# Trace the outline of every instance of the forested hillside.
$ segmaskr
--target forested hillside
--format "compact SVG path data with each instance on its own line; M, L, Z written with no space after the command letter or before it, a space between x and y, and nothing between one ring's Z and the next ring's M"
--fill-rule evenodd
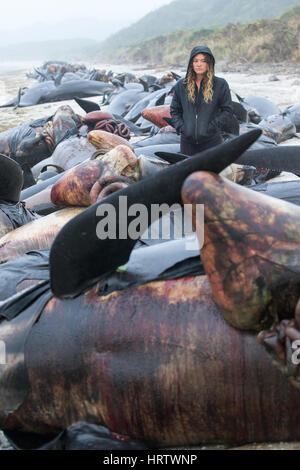
M256 62L260 63L267 62L300 61L300 4L282 14L279 18L272 20L265 19L244 25L237 25L230 23L224 27L218 29L210 28L178 30L170 34L158 36L152 39L137 43L128 47L121 47L112 52L101 49L99 57L103 55L110 58L114 62L146 63L168 65L186 65L188 55L192 47L197 44L205 44L212 48L217 59L229 60L239 62Z
M244 24L262 19L270 19L278 17L282 12L299 3L299 0L217 0L176 0L150 13L137 22L113 35L103 42L103 49L111 50L158 36L167 34L176 30L210 28L224 26L229 23L238 24Z

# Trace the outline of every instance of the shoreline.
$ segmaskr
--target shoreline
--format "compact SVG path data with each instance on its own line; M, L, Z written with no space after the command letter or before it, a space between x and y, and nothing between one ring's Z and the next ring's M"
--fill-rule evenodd
M300 64L286 63L271 64L235 63L227 61L218 61L216 65L216 75L222 77L227 81L232 92L232 99L237 102L236 93L243 98L254 96L265 98L271 101L283 111L288 107L300 103ZM41 104L30 107L13 109L13 107L0 108L0 132L37 118L46 117L54 113L60 105L70 105L76 114L85 115L83 111L74 100L61 101ZM37 80L30 78L25 75L36 67L41 66L43 62L32 61L12 62L10 66L15 69L9 70L9 63L5 62L5 70L1 70L0 63L0 105L8 102L17 95L19 88L30 87L38 84ZM115 73L130 72L139 77L146 73L160 77L171 70L184 77L186 68L178 66L174 67L155 64L111 64L87 61L85 65L88 69L111 70ZM91 100L101 105L102 97L96 96L88 98Z
M269 73L300 74L300 62L294 62L290 61L282 62L266 62L262 63L245 61L241 62L236 62L229 59L221 60L220 59L216 61L216 71L228 72L239 73L237 72L245 73L250 71L254 73ZM140 72L156 69L159 73L172 68L186 71L187 64L178 64L170 63L168 64L144 62L131 63L117 62L102 62L98 60L91 61L82 59L81 61L75 60L65 61L72 63L85 63L87 68L92 67L122 69L126 68ZM0 75L13 72L28 71L35 67L40 67L47 60L28 60L16 61L6 61L0 62Z

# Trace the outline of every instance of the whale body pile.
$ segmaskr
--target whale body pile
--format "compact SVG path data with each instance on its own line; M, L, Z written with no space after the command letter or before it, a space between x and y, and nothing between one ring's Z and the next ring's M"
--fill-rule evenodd
M235 96L234 109L237 126L222 129L224 143L189 158L179 153L179 137L173 128L169 110L173 86L180 77L172 72L160 77L89 70L83 64L46 63L29 75L40 82L2 106L31 106L45 102L75 99L85 113L75 114L71 104L58 105L56 113L0 132L0 427L15 449L140 449L204 444L294 441L300 439L300 374L297 346L300 342L300 146L283 144L300 131L300 104L282 110L264 98ZM187 233L185 216L191 221L191 230ZM154 216L153 207L162 208Z

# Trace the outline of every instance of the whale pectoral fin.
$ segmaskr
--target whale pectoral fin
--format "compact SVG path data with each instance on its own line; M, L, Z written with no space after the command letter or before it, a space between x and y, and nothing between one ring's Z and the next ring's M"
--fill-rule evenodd
M165 93L157 99L156 103L154 104L157 106L163 105L165 101L165 99L167 92Z
M172 74L173 78L177 81L182 77L176 73L172 71L170 73Z
M264 195L238 185L212 173L200 172L192 174L185 182L182 191L183 202L191 204L204 204L205 231L204 242L201 255L205 270L211 285L215 301L227 321L237 328L260 330L270 326L273 321L280 315L283 306L285 311L281 318L291 318L300 292L300 209L293 204ZM193 217L193 223L200 236L201 222L195 213Z
M173 124L171 123L173 123L172 118L166 117L161 118L169 125L173 127L174 128Z
M22 88L19 88L15 104L14 105L13 109L17 109L19 106L22 94Z
M147 82L140 78L139 77L139 82L143 85L144 89L145 92L149 92L149 86Z
M74 99L79 106L87 113L94 111L98 111L101 110L100 106L96 103L91 101L82 99L77 97L74 97ZM104 96L103 94L103 100L104 98L105 94Z
M187 155L179 153L163 152L164 151L160 152L155 152L155 155L170 163L171 164L177 163L180 161L187 160L185 159L190 158Z
M137 239L130 236L128 228L135 219L134 215L129 215L128 210L136 203L143 204L145 229L156 220L152 214L152 208L154 204L166 204L170 206L177 203L181 203L181 187L186 177L195 171L200 170L214 171L218 173L232 163L261 135L261 130L255 130L193 156L175 165L170 165L156 174L129 186L108 196L105 200L94 204L88 208L79 216L70 221L58 234L53 243L50 254L50 266L51 286L54 294L59 297L74 297L98 280L104 275L115 270L119 266L127 262ZM107 233L107 226L111 226Z

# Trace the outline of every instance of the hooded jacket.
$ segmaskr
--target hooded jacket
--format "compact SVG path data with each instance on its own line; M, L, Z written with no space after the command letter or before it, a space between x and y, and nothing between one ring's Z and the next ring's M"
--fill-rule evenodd
M211 102L205 103L203 93L203 80L201 84L200 91L196 90L196 99L194 104L189 100L188 95L186 81L186 77L178 81L174 88L174 95L170 107L170 111L172 119L172 125L181 136L185 140L195 144L200 143L217 134L221 134L221 130L238 134L238 123L234 117L230 92L228 84L224 79L214 76L213 79L213 97ZM207 54L211 56L214 64L215 60L211 50L205 46L197 46L192 49L187 70L189 69L192 59L199 53Z

